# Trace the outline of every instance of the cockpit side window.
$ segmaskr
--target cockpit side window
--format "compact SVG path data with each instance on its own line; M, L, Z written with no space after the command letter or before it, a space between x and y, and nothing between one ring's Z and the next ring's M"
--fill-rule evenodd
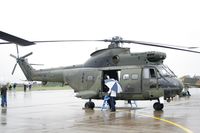
M156 74L154 69L150 68L149 70L151 78L156 78Z
M155 69L151 68L144 68L143 71L143 78L146 79L152 78L156 78L156 74Z
M158 67L158 70L160 74L161 75L165 77L169 77L168 76L172 77L176 77L177 76L173 73L174 72L170 70L167 66L163 65L162 65Z

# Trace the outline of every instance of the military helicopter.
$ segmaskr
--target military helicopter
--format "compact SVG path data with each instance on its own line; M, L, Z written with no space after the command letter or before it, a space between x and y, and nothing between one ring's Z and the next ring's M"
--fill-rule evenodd
M200 53L200 52L174 46L168 45L137 41L128 40L124 40L120 37L113 37L112 39L98 40L65 40L43 41L29 41L15 36L1 31L0 34L0 38L8 42L1 42L0 44L6 44L15 43L17 47L17 56L11 54L10 56L16 59L16 63L12 72L13 74L18 63L21 68L28 81L41 81L44 85L48 82L59 82L68 84L74 91L77 97L85 99L89 99L89 101L85 103L85 108L89 108L93 109L95 105L92 99L102 99L109 92L105 88L104 81L105 75L109 75L111 79L112 78L117 79L123 89L121 93L117 94L116 100L157 100L152 107L156 110L162 110L164 106L160 101L159 98L164 96L165 100L169 101L175 96L180 94L183 88L183 84L177 77L171 69L162 63L166 57L165 53L153 51L148 52L136 53L131 53L129 48L125 48L120 46L121 44L126 43L137 44L171 49L184 51L196 53ZM20 57L19 56L18 45L25 46L33 45L37 43L52 42L74 42L77 41L97 41L106 42L110 43L108 47L104 49L98 50L92 53L90 58L82 65L77 65L47 69L43 69L37 70L32 67L28 62L26 58L32 54L32 52Z

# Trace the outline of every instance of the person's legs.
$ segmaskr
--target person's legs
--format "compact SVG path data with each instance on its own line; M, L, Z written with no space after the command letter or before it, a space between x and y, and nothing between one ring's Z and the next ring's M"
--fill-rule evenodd
M115 98L114 97L110 97L111 110L112 111L116 111L115 106Z
M1 98L1 106L2 108L4 104L2 103L4 103L3 96Z
M7 107L7 96L4 96L4 107Z
M108 104L110 109L111 109L111 99L110 97L107 101Z
M6 96L2 96L1 106L4 107L8 106L7 105L7 103Z
M188 91L187 90L188 96L191 96L190 92Z

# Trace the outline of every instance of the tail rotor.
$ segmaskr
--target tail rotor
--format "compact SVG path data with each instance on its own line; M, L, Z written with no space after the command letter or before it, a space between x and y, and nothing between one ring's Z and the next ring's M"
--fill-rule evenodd
M14 67L12 71L12 76L14 73L16 68L18 63L19 63L20 60L23 60L27 57L33 54L33 52L31 52L21 57L19 56L19 52L18 45L16 45L17 52L17 56L16 56L12 54L10 54L10 56L16 59L16 65L15 63Z
M33 54L33 52L31 52L27 54L19 58L23 58L23 59Z
M14 66L13 70L12 71L12 75L13 75L17 65L17 62Z

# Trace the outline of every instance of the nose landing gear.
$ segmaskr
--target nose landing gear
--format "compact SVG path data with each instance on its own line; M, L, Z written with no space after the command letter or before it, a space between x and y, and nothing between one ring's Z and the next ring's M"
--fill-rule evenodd
M163 109L164 108L164 104L159 102L161 101L158 99L158 102L157 102L153 104L153 108L157 111L159 111Z
M85 103L85 108L88 109L93 109L95 106L94 102L90 101L92 100L90 98L89 101Z

